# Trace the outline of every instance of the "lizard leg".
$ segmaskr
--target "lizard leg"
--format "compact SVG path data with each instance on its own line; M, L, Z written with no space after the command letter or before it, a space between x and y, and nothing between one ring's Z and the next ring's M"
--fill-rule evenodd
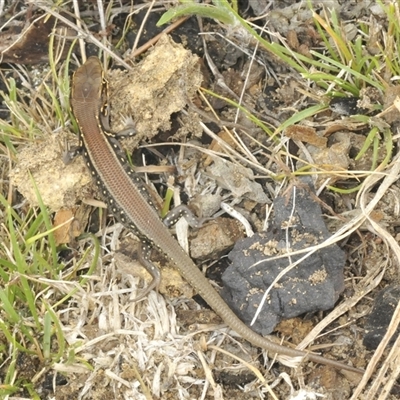
M136 129L135 124L132 118L131 117L125 118L124 119L124 128L120 131L116 133L110 130L109 124L108 113L106 114L101 114L100 117L100 121L103 129L103 133L108 137L123 139L129 137L130 137L136 134Z
M163 219L163 223L168 227L170 227L178 222L181 217L184 217L192 228L200 228L207 219L201 219L197 218L191 210L186 206L186 205L182 204L170 210L167 214Z
M145 297L149 292L155 288L158 292L159 285L161 280L161 275L159 270L150 260L151 249L149 244L142 244L139 251L138 256L139 261L145 268L149 272L153 279L149 285L139 293L137 297L132 301L138 301Z
M138 301L145 297L149 292L155 288L157 291L161 280L161 275L159 270L150 260L151 248L149 244L143 243L139 251L138 257L139 261L145 268L150 274L153 278L151 282L133 301ZM201 227L203 220L199 220L193 213L186 205L180 205L171 210L163 220L164 224L169 227L176 223L182 216L187 219L190 226L196 228Z
M71 146L71 148L67 142L65 142L65 146L66 150L64 151L62 155L62 159L65 165L69 165L78 155L82 153L82 146Z
M159 270L150 260L151 248L149 244L143 243L139 251L138 257L139 261L145 268L150 274L153 278L151 282L134 300L135 301L141 300L143 298L152 290L156 288L157 291L161 280L161 275ZM169 227L173 225L182 217L184 217L192 228L198 228L202 226L204 220L208 219L198 219L193 213L187 206L183 204L176 207L169 212L163 220L164 224Z

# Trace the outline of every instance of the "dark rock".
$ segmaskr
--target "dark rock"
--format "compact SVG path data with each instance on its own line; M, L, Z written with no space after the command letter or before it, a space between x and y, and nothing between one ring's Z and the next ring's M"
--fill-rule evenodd
M290 264L304 257L305 253L288 258L270 259L273 257L316 245L331 236L324 223L319 205L311 199L310 191L296 187L295 207L293 211L293 198L281 197L274 200L275 218L270 224L274 227L267 232L255 234L253 237L238 241L229 256L232 263L222 276L224 287L222 295L231 307L248 326L252 320L265 292L280 272ZM343 269L345 261L345 253L336 245L331 245L313 253L281 278L269 293L266 301L252 329L263 335L269 334L280 320L295 317L305 313L331 309L344 289Z
M372 311L368 317L366 325L366 334L363 341L364 346L369 350L373 350L377 348L386 332L389 325L395 309L400 299L400 285L391 285L380 291L376 297ZM397 332L391 339L392 344L400 332L399 328Z

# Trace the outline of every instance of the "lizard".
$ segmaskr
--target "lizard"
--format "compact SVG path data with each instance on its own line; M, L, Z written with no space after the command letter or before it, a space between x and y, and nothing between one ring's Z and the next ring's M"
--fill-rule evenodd
M250 343L273 353L293 357L299 357L303 359L362 374L362 370L322 356L277 344L261 336L246 325L229 307L173 236L161 219L151 200L141 176L131 168L113 133L108 128L108 114L105 110L107 99L107 83L100 60L96 57L89 57L85 63L78 68L73 76L70 100L71 109L79 127L79 148L84 157L86 163L108 206L115 218L136 235L141 242L140 260L151 273L155 282L159 275L150 259L151 250L156 249L170 260L181 275L222 319L229 327Z

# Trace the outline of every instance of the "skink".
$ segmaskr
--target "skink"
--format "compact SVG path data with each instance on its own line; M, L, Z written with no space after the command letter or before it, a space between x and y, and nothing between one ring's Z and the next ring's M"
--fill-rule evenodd
M79 140L81 149L88 167L113 215L125 226L138 236L142 243L142 250L147 266L154 268L148 258L150 253L148 249L155 248L166 256L171 261L182 276L203 298L228 326L249 342L271 352L292 357L299 357L322 364L359 373L364 371L324 357L279 345L274 343L254 332L237 317L216 291L182 248L161 220L147 193L147 189L140 176L131 169L116 140L105 127L106 116L104 112L104 105L106 94L106 83L100 61L97 57L90 57L75 73L72 80L72 88L70 101L73 113L80 129Z

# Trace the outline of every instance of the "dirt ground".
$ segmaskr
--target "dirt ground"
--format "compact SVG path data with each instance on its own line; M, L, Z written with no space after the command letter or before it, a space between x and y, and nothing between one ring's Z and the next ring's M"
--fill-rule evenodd
M400 251L397 244L400 208L397 163L397 132L400 113L395 109L381 119L392 132L391 160L375 175L356 173L372 170L374 151L380 164L387 155L383 140L359 158L355 157L365 144L371 126L353 118L355 114L374 116L379 112L365 103L347 101L334 103L330 94L260 46L255 53L254 40L236 27L224 28L211 19L190 18L134 61L130 72L116 62L107 72L112 131L120 131L129 116L135 121L135 136L121 140L123 148L148 176L156 197L161 203L168 185L181 188L181 198L203 217L215 220L190 234L190 254L215 286L223 286L221 276L231 262L226 256L237 242L249 236L243 225L220 211L221 200L231 204L248 220L254 232L276 231L282 227L272 225L277 197L296 207L295 199L303 189L321 211L327 231L335 237L334 244L344 255L333 291L331 307L307 308L290 320L279 316L271 334L271 340L317 352L323 356L365 370L373 358L382 356L363 377L369 386L361 381L361 375L305 361L297 368L291 368L293 361L280 357L273 363L273 355L254 347L230 330L160 254L152 257L163 273L160 288L137 302L133 300L150 279L137 260L134 236L108 217L105 229L98 225L99 218L81 198L101 198L82 159L65 167L59 156L59 141L77 142L71 132L57 132L42 142L21 148L10 176L19 193L33 205L37 198L26 177L29 169L47 206L58 216L61 209L72 210L81 228L75 238L59 239L78 260L90 244L76 239L83 230L95 233L101 239L102 255L93 275L58 314L67 343L72 347L69 357L49 366L23 354L18 360L19 379L34 380L33 386L43 399L317 399L398 399L400 388L396 382L398 367L389 354L397 335L377 350L400 298L398 287ZM239 4L240 14L266 29L265 36L273 40L282 35L290 49L306 55L325 46L308 7L300 1L255 1ZM313 1L315 12L325 16L334 7L350 40L356 40L359 21L387 26L374 1L325 1L323 6ZM393 84L383 93L366 87L362 98L387 109L399 93ZM279 140L267 135L257 120L273 132L291 117L315 105L321 110L279 133ZM155 25L163 11L149 14L138 43L139 47L162 30ZM112 22L114 31L123 30L129 15L120 11ZM134 26L139 27L145 18L146 8L133 16ZM264 257L277 256L269 241L262 248ZM58 286L53 289L66 294L73 286ZM312 190L304 183L302 175L311 176ZM308 304L317 293L309 291L304 301ZM309 246L322 243L314 237L307 238ZM244 298L249 299L256 289L251 285ZM90 260L80 268L83 275L89 270ZM231 102L239 103L246 111L238 112ZM136 36L132 33L125 40L132 45ZM97 54L97 48L87 47L88 53ZM302 169L309 162L315 169ZM30 398L27 391L20 398Z

